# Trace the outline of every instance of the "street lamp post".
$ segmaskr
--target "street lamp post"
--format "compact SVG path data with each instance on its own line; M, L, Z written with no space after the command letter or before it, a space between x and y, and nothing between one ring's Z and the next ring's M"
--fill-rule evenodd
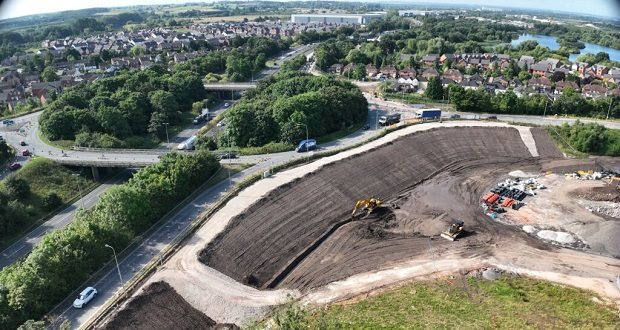
M75 177L77 177L77 183L80 195L81 204L83 209L85 208L84 203L84 197L82 193L79 177L79 174L75 173L77 174L71 174Z
M607 114L606 119L607 120L609 119L610 111L612 106L613 100L614 99L610 97L610 103L609 105Z
M169 123L167 122L163 123L163 124L165 127L167 142L169 148L170 148L170 144L168 132L168 127Z
M122 276L120 270L119 263L118 265L117 257L115 251L115 249L111 246L107 244L105 244L105 247L112 249L114 256L117 269L121 285L121 286L123 285L123 281Z
M297 123L298 126L303 125L305 127L306 133L306 142L305 146L306 150L304 151L308 152L308 142L307 142L309 137L308 132L308 126L305 124L301 123Z

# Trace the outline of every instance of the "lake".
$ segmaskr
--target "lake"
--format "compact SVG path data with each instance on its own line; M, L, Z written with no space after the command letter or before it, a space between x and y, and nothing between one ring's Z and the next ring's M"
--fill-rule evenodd
M613 49L611 48L589 43L585 43L585 48L580 50L580 54L571 54L569 58L570 61L575 62L577 57L582 54L589 53L595 54L599 52L605 52L609 54L611 60L620 62L620 50ZM556 42L556 37L540 35L523 34L519 36L519 38L512 41L511 44L512 46L516 46L522 42L528 40L535 40L541 45L549 48L552 50L556 50L560 48L560 45Z

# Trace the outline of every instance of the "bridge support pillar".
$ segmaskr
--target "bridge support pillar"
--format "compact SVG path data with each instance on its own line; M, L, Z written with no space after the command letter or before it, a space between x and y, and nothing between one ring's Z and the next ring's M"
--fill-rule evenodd
M93 166L91 167L92 175L92 176L95 181L99 181L100 179L100 177L98 167Z

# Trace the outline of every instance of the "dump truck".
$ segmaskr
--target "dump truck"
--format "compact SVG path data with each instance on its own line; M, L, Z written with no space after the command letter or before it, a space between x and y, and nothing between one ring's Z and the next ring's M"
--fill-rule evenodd
M379 122L380 125L385 126L392 125L397 123L400 122L401 116L401 114L392 114L388 115L384 115L380 117L378 122Z
M442 237L451 241L455 241L457 237L461 235L463 232L464 222L461 220L455 220L447 230L441 233L441 237Z
M439 119L441 116L441 110L439 109L423 109L421 110L417 110L416 113L416 118L419 119L429 120L430 119Z

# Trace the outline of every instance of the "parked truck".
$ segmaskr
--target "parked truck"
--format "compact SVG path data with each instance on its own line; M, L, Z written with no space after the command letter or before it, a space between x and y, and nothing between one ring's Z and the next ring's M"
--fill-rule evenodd
M416 118L418 119L422 119L426 120L431 119L439 119L441 116L441 110L439 109L425 109L421 110L417 110L416 113Z
M383 126L386 126L395 124L399 122L400 122L401 116L401 114L388 114L390 115L385 115L380 117L379 120L379 124Z

